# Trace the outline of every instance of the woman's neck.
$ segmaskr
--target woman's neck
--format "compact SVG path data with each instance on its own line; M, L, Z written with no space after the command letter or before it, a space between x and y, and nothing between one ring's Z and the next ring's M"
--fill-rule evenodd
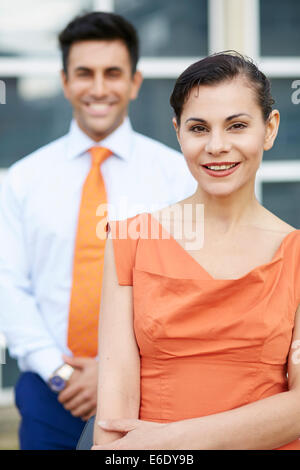
M220 233L228 235L236 230L239 226L244 225L254 224L260 213L262 207L256 198L253 188L245 187L231 194L223 196L213 195L203 191L201 187L198 186L197 190L191 198L190 202L193 204L204 204L204 216L205 224L209 226L212 230L216 230Z

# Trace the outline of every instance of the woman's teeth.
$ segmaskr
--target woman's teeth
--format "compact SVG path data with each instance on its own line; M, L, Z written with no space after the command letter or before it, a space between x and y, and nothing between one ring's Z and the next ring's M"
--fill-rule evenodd
M210 166L206 165L206 168L217 171L220 170L227 170L237 165L239 163L233 163L235 164L228 165L214 166Z

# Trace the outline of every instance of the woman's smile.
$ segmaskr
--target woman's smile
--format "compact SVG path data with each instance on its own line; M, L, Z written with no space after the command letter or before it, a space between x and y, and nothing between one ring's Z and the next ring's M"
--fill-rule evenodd
M202 165L203 170L209 175L213 177L224 177L229 175L235 172L239 167L241 163L241 162L232 163L222 162L221 163L217 163Z

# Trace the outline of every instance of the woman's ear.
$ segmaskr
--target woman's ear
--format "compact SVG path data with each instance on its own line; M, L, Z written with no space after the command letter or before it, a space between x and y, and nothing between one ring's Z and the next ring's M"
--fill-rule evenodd
M266 126L266 130L264 144L264 150L269 150L272 148L277 135L280 121L280 115L278 110L273 110L270 114L267 121Z
M177 139L180 145L179 134L179 127L177 121L177 120L174 116L172 120L173 126L174 128L176 133Z
M177 134L178 132L178 127L177 120L174 116L172 119L172 121L173 125L176 132Z
M172 121L176 134L177 140L179 144L179 146L181 146L180 141L179 133L180 129L179 125L178 125L176 117L173 117Z

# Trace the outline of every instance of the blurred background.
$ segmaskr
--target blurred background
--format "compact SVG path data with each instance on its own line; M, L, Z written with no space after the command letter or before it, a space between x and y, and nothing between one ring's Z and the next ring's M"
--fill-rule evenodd
M0 182L8 167L16 161L39 147L67 133L71 117L71 109L62 94L59 77L61 63L56 36L75 15L94 10L113 11L124 16L136 26L141 42L141 58L139 65L145 78L138 101L132 104L130 114L133 126L136 130L178 149L176 138L171 123L172 113L169 104L169 97L176 77L190 64L211 53L229 49L233 49L252 57L272 81L272 92L282 116L279 133L274 149L265 153L262 166L258 174L256 191L258 197L268 209L293 226L300 228L300 83L300 0L202 0L0 0L0 78L5 84L5 104L0 100ZM16 362L5 351L6 363L0 367L0 449L17 449L18 416L13 403L13 387L19 374ZM0 324L0 345L4 343Z

